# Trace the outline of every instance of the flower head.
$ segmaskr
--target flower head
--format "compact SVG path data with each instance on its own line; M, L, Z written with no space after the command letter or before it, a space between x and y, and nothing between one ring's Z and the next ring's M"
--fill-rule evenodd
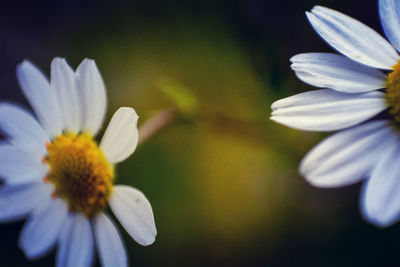
M48 252L54 245L58 245L57 256L57 266L89 266L93 259L95 244L103 266L127 266L127 258L123 243L118 231L111 219L104 213L108 205L122 225L137 242L143 245L153 244L157 233L151 205L141 192L129 186L114 186L114 165L124 160L133 153L138 143L137 114L132 108L122 107L115 112L99 145L94 138L102 124L106 111L106 90L100 74L94 61L85 59L74 72L64 59L56 58L51 63L51 77L50 82L31 62L25 61L17 67L17 77L23 91L37 117L32 116L30 112L19 106L4 102L0 104L0 130L8 140L0 143L0 176L5 183L0 188L0 221L10 221L28 216L28 220L22 230L19 242L21 248L29 259L37 258Z
M300 166L300 172L311 184L321 187L337 187L352 184L366 179L361 196L362 213L367 220L379 226L386 226L400 220L400 168L397 162L400 152L400 57L397 51L400 51L400 1L392 0L379 0L379 12L383 28L389 42L373 30L360 22L341 13L328 8L317 6L306 14L312 26L323 39L340 53L309 53L296 55L291 59L292 67L298 78L307 83L323 89L303 93L280 100L272 104L272 120L296 129L311 131L340 131L324 140L307 154Z

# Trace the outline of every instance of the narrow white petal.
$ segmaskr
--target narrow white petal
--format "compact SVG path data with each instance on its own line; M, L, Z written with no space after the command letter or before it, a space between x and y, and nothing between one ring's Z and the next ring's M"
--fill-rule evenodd
M62 116L56 93L51 87L48 81L38 68L28 61L25 61L17 66L17 77L25 97L27 98L36 114L42 126L50 137L55 137L61 133L64 125L63 124Z
M40 257L47 253L51 249L52 249L58 239L61 228L65 222L67 215L67 207L64 201L60 199L55 200L50 202L37 213L31 216L23 228L20 236L19 243L20 248L23 250L27 258L31 259L35 259Z
M116 111L111 120L107 128L100 144L100 147L106 156L108 160L112 163L117 163L123 161L133 153L137 146L139 133L138 132L137 123L139 118L134 109L126 107L121 107Z
M46 165L42 164L40 157L32 157L32 155L28 154L11 144L5 143L0 143L0 179L4 179L7 184L18 184L31 182L41 180L46 173L47 173L47 169Z
M91 134L95 135L100 128L103 122L106 110L106 106L107 102L105 86L100 73L98 69L94 60L84 59L77 69L76 73L76 77L79 91L82 96L83 100L83 111L83 130Z
M57 94L64 120L65 129L75 133L81 131L82 122L81 99L77 89L75 74L71 67L68 64L65 59L56 58L52 60L51 69L51 85Z
M361 93L383 88L386 78L385 74L378 70L358 63L341 55L329 53L307 53L297 55L291 58L292 65L291 66L298 78L307 83L318 87L327 88L350 93Z
M303 93L279 100L273 103L271 107L273 111L271 115L271 120L296 129L311 131L332 131L342 129L356 125L369 119L387 108L383 93L377 91L358 94L352 94L340 92L328 89L321 89Z
M382 25L385 33L387 37L394 47L400 52L400 2L397 0L379 0L379 12L381 20Z
M306 13L309 20L313 27L322 38L334 48L348 57L363 64L373 67L383 69L391 69L393 65L395 65L399 59L399 57L394 48L381 36L372 29L358 21L337 11L325 7L315 6L311 12Z
M103 267L112 267L116 266L121 267L128 266L128 261L124 245L121 237L118 231L112 221L103 213L99 213L93 220L93 228L97 250Z
M400 165L397 163L400 156L400 148L398 144L395 144L381 159L372 173L371 177L365 185L361 200L362 211L365 218L372 223L382 227L389 226L400 219L400 179L399 175L400 171Z
M109 205L117 218L125 229L135 241L142 245L146 246L153 243L157 234L154 217L150 203L142 193L136 189L128 186L114 186L113 192L109 200Z
M368 176L384 152L394 145L398 142L398 138L389 121L375 121L351 128L337 133L327 138L311 150L305 157L301 163L300 168L300 172L306 179L310 183L315 186L322 187L336 187L343 186L355 183Z
M20 149L30 153L33 155L42 158L46 153L45 145L49 140L47 134L33 116L23 108L13 104L2 102L4 103L0 103L0 132L2 132L8 140Z
M0 189L0 221L5 222L17 220L23 218L35 208L39 205L43 204L43 202L47 200L50 194L47 187L45 187L43 183L39 182L35 183L16 185L3 185Z
M93 260L94 252L94 244L92 231L91 226L88 220L82 214L78 213L68 214L67 220L61 232L59 242L59 247L57 251L56 260L56 265L59 267L74 267L79 266L83 267L90 266Z

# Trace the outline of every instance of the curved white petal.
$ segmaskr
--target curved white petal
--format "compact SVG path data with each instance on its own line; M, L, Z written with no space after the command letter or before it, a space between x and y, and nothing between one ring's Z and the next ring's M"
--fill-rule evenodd
M25 152L20 150L12 144L4 143L0 143L0 179L4 179L7 184L18 184L32 182L41 180L47 171L47 166L41 163L41 159L38 157L33 157Z
M0 189L0 222L6 222L16 220L23 218L35 208L45 203L49 198L50 192L46 186L40 182L35 183L16 185L3 185Z
M64 120L65 129L76 133L81 130L82 122L81 99L77 89L75 74L71 67L68 64L65 59L58 58L54 58L51 65L51 85L57 94L61 109Z
M378 163L371 177L365 185L361 200L362 211L365 218L372 223L382 227L392 224L400 219L400 166L398 162L400 155L400 148L398 144L395 144L390 151L389 149Z
M315 186L322 187L336 187L343 186L355 183L368 176L384 152L388 150L391 146L396 145L399 140L389 121L375 121L339 132L327 138L315 147L305 156L300 165L299 171L306 179L310 183Z
M386 79L386 75L377 69L360 64L341 55L330 53L306 53L297 55L291 58L292 65L291 66L298 78L307 83L318 87L327 88L349 93L361 93L383 88Z
M124 245L121 237L118 231L112 221L104 213L100 213L94 217L93 222L93 228L97 250L103 267L112 267L116 266L121 267L128 266L128 261Z
M42 126L50 137L55 137L61 133L64 125L63 124L62 116L56 93L51 87L48 81L38 68L28 61L25 60L17 66L17 77L25 97L27 98L36 114Z
M385 33L387 37L394 47L400 52L400 2L397 0L379 0L379 12L381 20L382 25Z
M311 131L332 131L342 129L353 126L369 119L387 108L383 93L377 91L358 94L352 94L344 93L328 89L320 89L299 94L279 100L273 103L271 107L273 111L271 115L271 120L296 129Z
M83 267L90 266L93 260L94 252L94 245L92 231L91 226L88 220L82 214L78 213L73 213L68 215L67 220L61 232L59 242L59 247L57 251L56 260L56 265L59 267L72 267L81 266Z
M83 130L91 134L95 135L100 128L103 122L106 110L106 106L107 102L105 86L100 73L98 69L94 60L84 59L77 69L76 73L76 77L79 91L83 98L82 100L83 114Z
M112 163L117 163L123 161L133 153L138 143L138 137L139 135L137 126L138 118L139 118L134 109L126 107L121 107L116 111L111 120L107 128L100 144L100 147L106 156L108 160Z
M49 140L47 134L33 116L23 108L13 104L2 102L4 103L0 103L0 132L2 132L8 140L20 149L30 153L33 155L42 158L46 153L46 149L45 145Z
M152 244L155 240L157 232L154 220L154 217L150 203L143 194L138 190L128 186L123 186L114 186L112 195L109 200L109 204L112 210L122 225L135 241L142 245L146 246Z
M20 236L19 243L20 248L23 250L27 258L31 259L35 259L40 257L47 253L54 245L58 239L61 228L66 221L67 213L67 207L64 201L60 199L55 200L50 202L37 213L31 216L23 228Z
M399 56L391 45L381 36L369 27L354 19L337 11L324 7L316 6L311 11L306 13L309 20L313 27L321 37L333 47L343 54L352 59L366 65L377 68L390 70L394 64L395 65L399 59Z

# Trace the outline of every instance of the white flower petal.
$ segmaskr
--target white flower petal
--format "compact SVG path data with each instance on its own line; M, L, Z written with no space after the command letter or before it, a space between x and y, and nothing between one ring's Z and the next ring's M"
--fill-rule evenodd
M19 243L20 248L24 251L27 258L31 259L35 259L40 257L47 253L55 244L59 236L60 230L67 217L67 207L64 201L60 199L55 200L50 202L37 213L31 216L23 228L20 236Z
M152 244L155 240L157 233L155 225L154 218L151 206L149 202L143 194L138 190L128 186L123 186L114 186L112 195L109 200L109 204L112 210L122 225L135 241L142 245L146 246Z
M100 213L94 217L93 222L93 228L97 250L103 267L112 267L116 266L121 267L128 266L128 261L124 245L121 237L118 231L112 221L103 213Z
M291 58L292 65L291 66L298 78L307 83L318 87L327 88L350 93L361 93L383 88L386 78L385 74L378 70L358 63L343 56L330 53L306 53L297 55Z
M76 83L75 74L71 67L68 64L65 59L58 58L54 58L51 65L51 85L57 94L64 120L65 124L65 129L76 133L81 130L82 123L81 98L78 92Z
M296 129L311 131L332 131L346 128L360 123L369 119L387 108L383 93L377 91L358 94L352 94L344 93L328 89L322 89L303 93L279 100L273 103L271 107L273 111L271 115L271 120Z
M399 141L389 121L374 121L339 132L327 138L311 150L305 157L301 163L300 168L300 172L306 179L310 183L315 186L322 187L336 187L343 186L355 183L366 177L385 151L389 149Z
M98 69L94 60L84 59L77 69L76 73L76 77L80 93L82 94L83 100L83 130L93 135L97 133L101 126L103 122L106 110L106 106L107 102L105 86L100 73Z
M36 181L41 180L46 173L47 169L46 165L42 164L40 158L33 157L25 152L20 150L13 145L6 143L0 143L0 179L4 179L7 184L18 184Z
M71 267L82 266L80 267L90 266L93 260L94 252L94 245L92 231L91 226L88 220L82 214L78 213L68 214L66 225L65 223L64 228L61 232L59 242L59 247L57 251L56 260L56 265L59 267Z
M400 52L400 2L397 0L379 0L379 12L381 20L382 25L385 33L387 37L394 47Z
M42 126L50 137L55 137L61 133L64 125L63 124L62 116L56 93L50 86L48 81L38 68L28 61L25 61L17 66L17 77L25 97L27 98L36 114Z
M44 202L48 200L50 195L50 192L46 186L41 182L26 184L16 185L3 185L0 189L0 221L5 222L17 220L23 218L35 208L40 205L44 204Z
M395 144L385 154L378 163L371 177L365 185L361 200L362 211L365 218L372 223L382 227L390 225L400 219L400 165L397 163L400 156L400 148L398 144Z
M381 36L369 27L354 19L337 11L325 7L315 6L311 12L306 13L308 18L312 25L319 35L333 47L343 54L352 59L366 65L382 69L391 69L393 65L395 65L399 59L399 56L391 45Z
M30 113L23 108L13 104L5 103L0 103L0 132L2 132L8 140L20 149L40 158L46 154L46 149L45 145L49 140L48 136L40 125Z
M101 149L111 163L117 163L123 161L133 153L138 143L138 137L139 135L137 126L138 118L139 118L134 109L126 107L121 107L116 111L111 120L107 128L100 144Z

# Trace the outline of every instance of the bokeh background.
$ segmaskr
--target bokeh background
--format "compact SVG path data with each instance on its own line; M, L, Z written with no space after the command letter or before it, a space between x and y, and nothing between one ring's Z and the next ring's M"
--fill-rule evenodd
M132 266L397 266L400 246L400 225L379 229L364 222L358 210L360 185L337 189L321 189L310 187L297 172L298 164L306 152L323 138L322 134L300 132L275 124L269 120L270 104L277 99L312 89L298 80L290 69L289 58L297 53L331 51L308 24L304 12L314 5L324 5L351 15L381 32L376 1L354 0L237 0L206 1L202 0L138 1L0 1L0 98L27 104L18 86L15 75L15 66L27 57L48 74L51 60L56 56L65 57L74 68L84 57L95 58L106 84L109 98L108 119L119 106L133 106L141 117L141 124L158 112L172 107L179 108L182 114L173 124L141 145L131 158L117 167L118 182L134 186L143 191L152 204L158 229L157 241L150 247L141 247L122 231ZM0 266L53 266L55 251L40 260L27 261L17 245L18 234L24 222L0 225Z

